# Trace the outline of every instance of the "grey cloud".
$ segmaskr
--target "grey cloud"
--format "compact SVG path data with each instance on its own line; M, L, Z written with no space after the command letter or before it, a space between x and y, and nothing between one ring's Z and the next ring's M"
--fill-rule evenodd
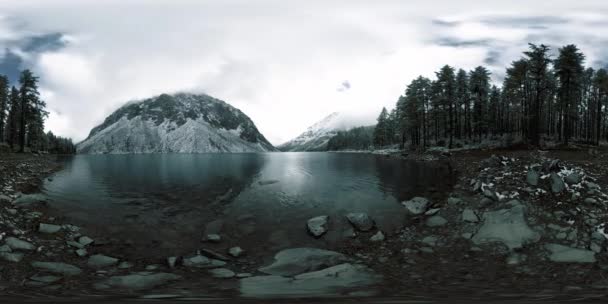
M492 39L480 39L470 40L462 39L455 37L441 37L437 39L436 38L435 43L441 46L454 47L487 47L492 43Z
M340 86L337 90L337 91L342 92L350 89L351 87L351 85L349 81L348 80L344 80L346 81L342 82Z
M487 17L482 19L481 22L486 25L504 27L512 27L538 29L545 29L552 25L566 24L570 21L565 18L554 16L505 16L499 16L497 17Z
M440 19L433 19L432 22L432 24L437 26L444 27L454 27L460 24L460 22L458 21L448 21Z

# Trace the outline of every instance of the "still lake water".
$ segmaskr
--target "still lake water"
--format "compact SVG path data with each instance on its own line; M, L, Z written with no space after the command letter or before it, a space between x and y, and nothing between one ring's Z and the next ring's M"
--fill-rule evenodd
M131 248L142 256L165 256L171 254L185 254L198 248L207 224L218 219L223 222L221 247L240 246L250 251L276 251L284 248L300 246L333 246L342 239L349 226L343 216L350 212L366 212L374 218L380 228L389 233L402 225L405 215L400 202L417 195L438 196L450 189L455 177L449 166L444 163L407 161L379 155L336 153L249 153L245 154L159 154L137 155L78 155L65 159L65 168L45 182L43 190L50 200L51 212L87 229L88 234L106 237ZM319 215L330 215L330 232L318 240L307 235L305 227L307 219Z

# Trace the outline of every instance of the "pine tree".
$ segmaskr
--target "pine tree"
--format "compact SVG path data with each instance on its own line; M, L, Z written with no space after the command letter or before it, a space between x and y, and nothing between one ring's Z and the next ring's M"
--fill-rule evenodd
M380 147L384 146L388 144L388 126L389 123L388 118L388 112L384 106L377 120L377 124L374 131L374 144L376 147Z
M559 81L559 86L558 90L559 98L563 111L562 115L564 123L562 129L564 143L567 145L572 134L573 109L578 107L580 101L582 82L582 78L584 71L583 64L585 57L579 50L577 46L573 45L567 45L559 50L559 55L555 62L555 68Z
M6 123L7 117L7 113L9 102L9 84L8 79L5 75L0 75L0 143L4 142L6 137L5 130Z
M470 101L470 94L468 82L469 82L467 72L460 68L456 77L456 91L457 107L462 109L463 114L463 118L457 129L459 139L464 135L470 139L472 134L471 129Z
M595 134L595 142L599 147L601 136L602 114L602 110L603 104L605 104L608 97L608 72L604 69L599 69L596 73L594 78L595 104Z
M530 50L523 53L528 57L528 76L530 79L533 92L529 104L529 111L530 117L528 126L528 136L531 144L538 146L540 141L541 111L544 104L548 87L547 78L548 68L551 61L548 56L549 47L542 45L538 46L534 44L529 44Z
M487 131L484 117L488 101L488 97L490 89L489 79L490 73L485 67L481 66L470 72L470 88L474 103L474 129L480 142L484 131Z
M30 70L24 70L21 74L19 81L20 85L19 93L21 106L20 129L20 152L25 152L25 148L27 144L26 139L35 148L39 148L44 134L43 129L44 119L48 116L48 112L45 111L46 103L42 100L40 98L38 90L38 77L34 76Z
M19 145L20 127L21 108L19 92L17 88L13 86L10 93L9 99L9 103L10 107L7 122L7 141L13 151L15 150L15 145Z

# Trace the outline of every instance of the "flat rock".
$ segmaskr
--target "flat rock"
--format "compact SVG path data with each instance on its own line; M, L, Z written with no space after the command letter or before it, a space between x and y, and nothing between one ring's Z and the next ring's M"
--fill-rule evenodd
M62 227L58 225L41 223L40 222L38 231L42 233L53 234L59 232L62 228Z
M59 281L63 278L62 277L49 275L35 275L29 278L29 279L33 281L47 284L51 284Z
M215 268L217 269L213 269L209 270L209 272L214 278L218 278L223 279L232 278L236 276L235 272L232 271L226 268Z
M307 226L309 233L315 237L319 237L326 233L328 229L327 225L328 225L329 216L323 215L321 216L313 217L307 221Z
M577 184L581 182L582 180L582 178L581 174L575 172L570 174L565 177L565 182L569 184Z
M350 213L346 215L346 217L353 227L354 227L360 231L368 231L372 229L375 225L374 221L373 220L368 214L364 213Z
M187 267L200 268L216 268L221 267L226 265L226 262L220 260L214 259L210 259L202 255L196 255L196 256L185 258L183 260L183 265Z
M22 260L24 255L21 253L4 252L0 252L0 259L4 260L8 262L18 263L19 262Z
M83 246L87 246L93 243L94 241L94 240L87 236L82 236L78 239L78 243L79 243Z
M479 218L475 212L471 209L467 208L462 213L462 220L466 222L469 222L474 223L479 222Z
M413 215L420 215L424 213L427 209L429 207L429 203L430 203L428 199L421 197L415 197L410 200L402 202L408 212Z
M75 250L76 255L78 255L80 257L85 257L88 253L88 251L86 249L82 248Z
M34 268L41 269L52 273L61 274L67 276L75 276L81 274L82 270L74 265L64 263L56 262L42 262L36 261L31 264Z
M37 207L46 206L47 204L47 198L44 196L40 194L31 194L27 195L23 195L18 198L12 202L13 205L17 207L28 208L33 208Z
M472 241L477 244L496 242L503 242L509 249L520 248L525 244L536 242L540 239L540 235L529 227L525 219L525 206L521 205L518 201L512 201L509 203L513 206L509 209L503 209L495 211L488 211L483 214L483 224L476 234L473 236Z
M5 239L5 244L9 246L11 249L15 250L32 251L36 249L36 245L35 247L32 243L13 237L9 237Z
M340 253L323 249L311 248L291 248L279 252L274 256L275 260L271 265L258 269L264 273L273 275L292 276L307 272L313 271L347 262L347 257Z
M12 251L11 247L5 244L6 245L1 245L0 248L0 252L12 252Z
M224 261L229 261L230 259L229 257L225 256L225 255L210 249L202 249L201 248L200 253L210 258L216 259Z
M447 220L441 216L437 215L427 218L426 223L425 221L426 226L431 227L439 227L444 225L447 224Z
M554 262L584 263L592 263L596 262L595 255L593 251L574 248L558 244L549 243L545 245L545 249L550 251L549 259Z
M565 184L560 176L555 173L551 173L550 179L551 187L551 191L554 193L559 193L565 190Z
M112 257L100 254L97 254L90 256L87 262L87 266L91 267L92 268L101 268L108 267L114 265L116 265L119 261L119 259Z
M114 288L134 290L142 290L154 288L167 283L181 279L181 276L169 273L140 273L138 274L133 274L122 276L113 276L102 282L95 285L96 289L106 289L114 287Z
M342 295L345 291L366 289L364 290L372 291L366 295L373 295L374 291L370 289L372 285L378 284L382 281L382 277L363 265L340 264L322 270L304 273L291 278L275 275L250 277L241 279L239 283L241 295L245 297L263 298L282 297L308 297L331 296Z
M221 236L218 234L207 234L204 240L205 241L216 243L219 243L221 240Z
M237 258L243 255L244 251L241 247L235 246L236 247L231 247L228 251L229 255L233 256L233 257Z

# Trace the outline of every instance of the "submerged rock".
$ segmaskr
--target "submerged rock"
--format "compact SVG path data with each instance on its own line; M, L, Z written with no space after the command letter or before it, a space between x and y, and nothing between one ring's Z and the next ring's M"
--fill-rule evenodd
M7 244L11 249L15 250L32 251L36 249L36 245L35 247L32 243L13 237L9 237L5 239L6 246Z
M14 200L12 204L17 207L28 208L33 208L37 207L46 206L47 204L47 198L44 196L40 194L32 194L28 195L23 195L18 198Z
M167 283L173 281L181 279L181 276L169 273L140 273L136 274L132 274L123 276L113 276L102 282L95 285L96 289L107 289L112 287L124 289L137 290L141 290L150 289Z
M314 248L294 248L281 251L275 255L275 261L270 265L259 269L260 272L273 275L292 276L307 272L318 270L327 267L336 265L348 261L347 257L340 253L332 251Z
M96 254L89 257L87 264L89 267L96 268L102 268L110 266L117 264L119 260L116 258L111 257L100 254Z
M554 262L559 262L582 263L593 263L597 260L595 258L595 254L593 251L574 248L558 244L546 244L545 247L550 252L549 259Z
M373 220L368 214L364 213L350 213L346 215L346 216L349 222L357 229L361 231L368 231L374 228L375 224Z
M307 221L307 227L309 232L315 237L319 237L326 233L327 232L327 228L329 216L323 215L321 216L313 217Z
M67 276L73 276L81 274L82 270L74 265L64 263L56 262L42 262L36 261L31 264L34 268L41 269L53 273L61 274Z
M420 215L424 213L427 209L429 206L429 200L425 198L421 197L415 197L410 200L402 202L402 203L406 208L409 213L413 215Z
M262 276L258 276L241 279L239 282L241 295L245 297L313 297L339 295L346 291L365 289L373 292L365 294L374 295L373 290L369 290L369 286L376 285L382 281L382 277L363 265L340 264L322 270L311 272L303 273L292 278L276 275Z
M525 206L521 205L518 201L512 201L509 203L513 206L509 209L503 209L495 211L488 211L483 214L483 225L473 237L472 241L476 244L495 242L503 242L509 249L520 248L525 244L535 242L540 239L540 235L529 227L525 219Z

